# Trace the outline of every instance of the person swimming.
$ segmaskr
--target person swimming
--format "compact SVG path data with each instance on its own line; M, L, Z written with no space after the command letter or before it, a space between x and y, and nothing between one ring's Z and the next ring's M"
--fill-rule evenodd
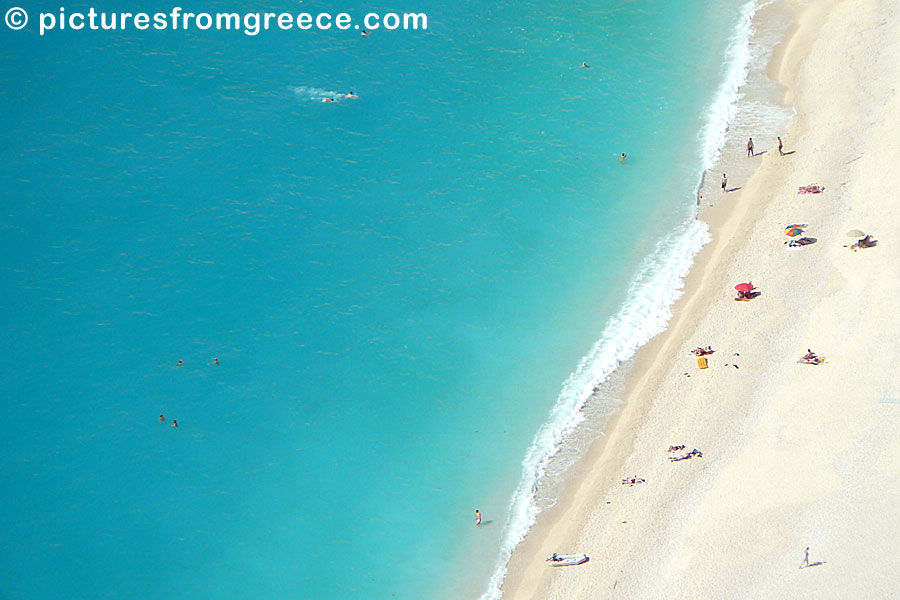
M623 152L620 157L620 162L623 163L625 162L626 158L626 153Z
M348 98L358 98L358 94L357 96L353 91L348 92L350 93L345 94L345 97Z
M162 413L159 417L159 422L163 423L166 422L166 419Z
M173 419L173 422L172 427L174 428L178 428L177 419Z
M363 29L361 33L362 36L368 36L368 34L367 30Z
M336 99L327 97L322 99L322 102L328 103L332 103L336 101L334 100Z
M589 65L587 65L586 61L584 61L581 63L581 67L584 68L590 68Z
M179 360L177 364L178 367L183 366L184 362L183 360Z

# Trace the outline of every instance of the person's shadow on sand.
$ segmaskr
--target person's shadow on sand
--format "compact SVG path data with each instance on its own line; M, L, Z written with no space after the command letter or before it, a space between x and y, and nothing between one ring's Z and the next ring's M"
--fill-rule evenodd
M742 188L738 186L739 187L735 187L728 189L726 189L725 192L728 193L741 190Z
M826 563L826 561L817 561L801 567L801 569L814 567L822 565Z
M484 520L478 525L483 527L484 526L493 523L493 520Z
M796 153L796 151L788 151L790 152L785 152L781 155L785 156L792 155Z

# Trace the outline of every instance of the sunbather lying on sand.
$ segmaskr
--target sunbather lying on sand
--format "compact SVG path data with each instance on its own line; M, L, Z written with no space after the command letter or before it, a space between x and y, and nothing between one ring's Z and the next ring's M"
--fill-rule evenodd
M626 478L622 480L622 485L627 485L632 486L636 484L642 484L646 481L642 478L632 477L634 478Z
M682 455L673 457L669 457L669 461L676 462L686 460L696 457L698 458L702 457L702 452L696 449L692 450L692 451Z
M715 351L709 346L705 348L701 347L696 348L692 351L695 356L704 356L713 354Z
M814 355L810 356L811 355L807 354L798 361L799 362L805 364L817 365L825 362L825 357L821 357Z
M858 240L855 244L851 245L851 249L856 250L860 248L870 248L876 246L878 241L873 239L871 235L866 235L866 236Z
M825 191L825 187L815 184L811 184L806 186L799 186L798 190L798 194L816 194L821 193Z
M685 449L685 445L670 445L667 451L668 452L673 452Z

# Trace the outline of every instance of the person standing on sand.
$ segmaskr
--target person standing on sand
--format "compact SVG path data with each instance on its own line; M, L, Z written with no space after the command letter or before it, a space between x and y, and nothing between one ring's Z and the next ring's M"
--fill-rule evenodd
M804 559L800 567L801 569L809 566L809 552L810 548L806 546Z
M480 511L476 509L475 512L475 522L476 526L480 525L482 521L482 517Z
M780 137L780 136L776 139L778 139L778 149L780 156L784 156L783 147L783 143Z
M727 192L727 177L725 173L723 173L722 181L721 186L723 192Z
M747 151L748 157L752 157L755 156L754 149L754 144L751 136L748 141L747 146Z

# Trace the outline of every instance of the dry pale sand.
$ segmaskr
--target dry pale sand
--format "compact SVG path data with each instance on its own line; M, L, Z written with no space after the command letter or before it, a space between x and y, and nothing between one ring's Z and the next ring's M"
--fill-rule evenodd
M626 405L603 441L583 460L558 506L545 513L511 559L503 599L658 598L900 598L900 186L892 166L900 157L900 5L896 0L818 0L797 3L798 23L775 68L798 114L784 138L789 157L767 151L751 181L701 216L713 226L714 240L700 255L668 331L641 351L629 384ZM784 226L802 222L819 242L798 252L786 250ZM550 569L543 560L552 553L586 552L592 559L584 566ZM846 233L854 228L875 234L878 247L853 252ZM674 463L666 459L670 443L703 450L703 457ZM762 294L751 302L734 302L733 284L751 279ZM689 351L699 345L715 347L708 370L700 371ZM820 367L797 364L808 347L828 358ZM824 195L797 195L797 186L814 182L827 186ZM621 478L634 475L646 478L646 485L622 486ZM807 546L812 567L799 569Z

